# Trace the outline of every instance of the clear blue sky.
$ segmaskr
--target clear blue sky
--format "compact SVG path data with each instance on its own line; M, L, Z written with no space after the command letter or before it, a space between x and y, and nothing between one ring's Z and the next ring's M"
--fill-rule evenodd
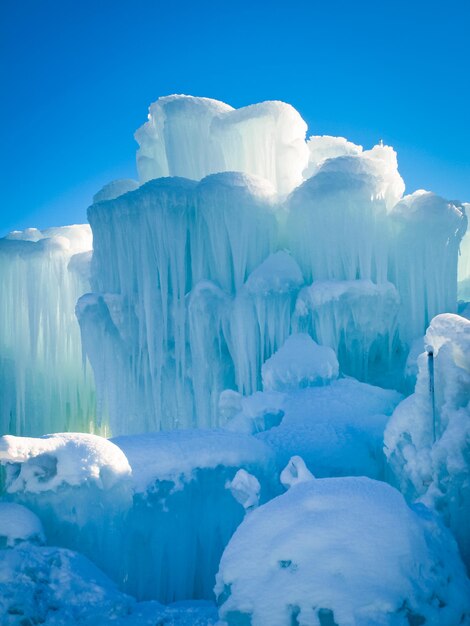
M112 177L135 177L135 144L132 133L146 118L148 105L160 95L183 93L218 98L236 107L268 99L280 99L295 105L307 122L312 134L342 135L367 147L381 139L395 146L408 192L424 186L449 198L470 199L470 1L362 1L236 0L229 2L201 0L0 0L0 48L1 182L0 235L13 228L83 222L92 194Z

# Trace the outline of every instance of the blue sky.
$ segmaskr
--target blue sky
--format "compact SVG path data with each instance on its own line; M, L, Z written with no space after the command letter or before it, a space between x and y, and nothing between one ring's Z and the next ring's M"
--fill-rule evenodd
M430 1L351 1L245 0L227 2L203 0L0 0L1 162L2 205L0 211L0 235L14 228L83 222L92 194L113 177L136 177L134 130L146 120L148 105L160 95L183 93L218 98L236 107L268 99L283 99L297 108L307 122L311 133L340 135L368 147L382 139L398 150L400 170L410 192L423 186L450 198L470 199L470 2L462 0Z

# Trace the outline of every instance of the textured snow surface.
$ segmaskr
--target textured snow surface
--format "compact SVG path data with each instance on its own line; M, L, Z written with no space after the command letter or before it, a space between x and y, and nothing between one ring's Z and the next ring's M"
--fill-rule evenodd
M282 391L292 389L325 384L338 377L339 367L335 352L331 348L319 345L306 334L299 333L290 336L276 353L269 358L262 367L263 390L268 391Z
M22 542L27 541L35 543L44 543L45 539L42 525L38 517L25 507L11 502L0 502L0 548L12 547Z
M276 451L276 461L279 471L285 466L292 455L301 455L314 475L318 477L360 475L384 479L386 472L383 451L383 433L388 419L401 398L400 394L362 383L352 379L340 379L326 386L294 390L274 397L270 394L258 394L254 398L246 400L242 409L232 420L232 428L238 427L247 431L247 425L257 424L258 428L252 427L252 432L260 431L257 437L270 445ZM267 421L270 427L262 427Z
M127 459L118 447L102 437L80 433L60 433L39 438L18 437L6 435L0 438L0 463L16 466L7 479L7 492L23 491L32 493L54 490L64 484L78 486L86 482L95 484L101 488L108 488L130 476L131 470ZM18 464L20 469L16 471Z
M166 480L176 482L182 480L190 482L193 472L206 469L211 470L221 466L238 468L242 466L263 468L267 474L273 467L273 452L269 446L251 436L220 430L183 430L179 431L154 433L145 435L115 437L112 442L124 452L132 468L133 481L136 492L145 493L157 480L161 481Z
M312 479L296 481L286 494L274 499L247 516L232 538L222 557L216 587L221 617L228 625L249 624L253 626L288 626L293 623L314 625L337 624L344 626L408 625L425 623L452 626L470 621L470 587L453 538L425 509L410 510L399 492L388 485L365 478Z
M184 602L164 606L155 601L138 603L132 598L120 592L114 583L86 558L70 550L54 547L41 547L23 544L12 549L0 549L0 613L3 626L23 626L31 624L44 624L48 626L80 625L87 626L154 626L161 623L170 626L211 626L217 622L217 612L215 606L208 602Z

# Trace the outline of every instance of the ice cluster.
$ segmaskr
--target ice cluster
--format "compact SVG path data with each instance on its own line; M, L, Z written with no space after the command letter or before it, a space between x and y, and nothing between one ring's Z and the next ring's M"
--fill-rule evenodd
M59 430L97 430L94 382L91 370L84 367L79 328L75 315L76 300L89 289L89 269L92 245L92 234L89 225L81 225L48 229L43 231L32 228L22 231L14 231L0 241L0 432L21 435L38 435Z
M8 626L79 624L217 626L470 626L470 460L470 234L466 234L469 205L420 190L406 196L394 149L381 143L367 150L340 137L306 136L307 126L297 111L283 102L266 102L237 109L212 99L173 95L152 103L147 122L136 132L138 180L114 180L96 193L88 210L89 225L15 231L0 240L0 552L0 622Z

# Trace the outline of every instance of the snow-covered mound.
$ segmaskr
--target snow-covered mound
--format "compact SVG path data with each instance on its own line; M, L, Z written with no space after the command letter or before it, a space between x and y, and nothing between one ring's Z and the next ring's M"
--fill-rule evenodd
M269 358L262 366L263 389L267 391L284 391L292 389L326 384L338 377L339 367L335 352L330 347L318 345L308 334L298 333L290 336L274 355Z
M306 479L301 474L288 491L248 515L234 535L222 557L216 587L221 617L228 626L243 624L254 626L288 626L294 624L353 626L408 626L412 624L437 624L447 626L470 623L470 585L453 538L424 508L410 509L399 492L388 485L365 478Z
M470 467L469 452L470 430L470 321L457 315L445 314L432 319L422 346L425 351L418 358L419 371L414 394L404 400L395 410L385 433L385 451L400 489L411 500L418 498L443 515L446 522L454 531L466 563L470 565L470 531L468 523L470 516Z
M20 492L35 493L46 491L53 491L64 485L77 487L85 483L95 485L102 489L108 489L130 477L131 470L127 459L118 447L102 437L80 433L60 433L37 438L6 436L0 437L0 463L7 465L6 491L10 493Z
M8 436L0 437L0 463L5 466L5 489L9 499L28 508L38 516L44 528L46 536L51 544L79 551L90 558L107 573L114 572L117 567L122 572L122 564L112 556L117 554L125 533L124 520L132 504L131 468L123 452L115 445L102 437L78 433L65 433L39 438L27 438Z
M26 624L46 624L52 626L83 624L87 626L115 623L112 619L130 613L132 600L119 592L114 584L83 556L68 550L52 547L40 547L22 544L14 549L0 550L0 612L2 623L6 626L22 626Z
M132 468L132 477L135 493L144 493L148 490L152 490L156 481L189 482L195 477L195 472L202 470L214 470L220 466L236 468L243 467L252 470L260 470L268 475L273 469L273 454L271 448L253 437L237 433L232 433L222 430L195 430L187 429L179 431L154 433L144 435L124 436L115 438L111 441L123 451Z
M0 240L0 432L24 435L38 435L57 430L90 430L95 413L92 373L84 371L79 327L74 312L76 301L89 287L85 265L89 265L92 242L92 234L89 225L77 225L44 230L32 229L13 232Z
M312 472L318 477L363 475L384 480L387 474L385 457L383 453L383 433L389 417L402 398L397 392L361 383L353 379L346 378L334 381L325 386L292 389L284 393L276 392L259 392L246 398L222 397L225 402L232 401L230 411L226 408L228 422L226 426L229 430L255 434L257 438L269 444L275 452L277 468L281 471L292 455L301 455Z
M44 543L45 539L43 528L39 518L33 513L25 507L11 502L0 502L0 548L12 547L24 541L40 544Z

